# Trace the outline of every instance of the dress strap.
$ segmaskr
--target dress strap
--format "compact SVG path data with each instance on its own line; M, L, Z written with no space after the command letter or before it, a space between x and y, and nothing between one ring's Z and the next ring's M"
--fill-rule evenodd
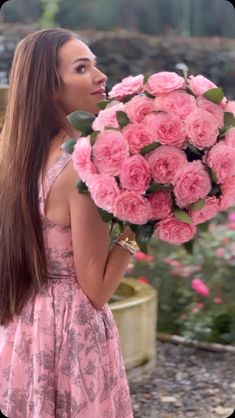
M56 180L66 166L71 161L72 157L70 154L63 152L63 153L59 155L59 156L46 173L44 179L42 180L41 178L39 185L39 198L40 212L44 214L45 204L51 189Z

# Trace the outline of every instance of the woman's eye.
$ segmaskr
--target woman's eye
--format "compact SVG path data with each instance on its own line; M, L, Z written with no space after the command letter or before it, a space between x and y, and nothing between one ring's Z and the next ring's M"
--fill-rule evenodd
M81 65L76 68L77 73L83 74L85 72L86 68L86 66L85 65Z

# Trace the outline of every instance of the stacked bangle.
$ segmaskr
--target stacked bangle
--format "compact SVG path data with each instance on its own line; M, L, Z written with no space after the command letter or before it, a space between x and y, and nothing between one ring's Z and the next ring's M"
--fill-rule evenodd
M131 239L128 237L127 237L123 239L119 239L116 243L117 244L121 246L121 247L125 249L132 255L139 251L139 247L136 241Z

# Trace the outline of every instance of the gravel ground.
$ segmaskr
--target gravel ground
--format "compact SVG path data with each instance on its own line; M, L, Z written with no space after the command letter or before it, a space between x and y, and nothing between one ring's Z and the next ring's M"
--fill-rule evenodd
M235 408L235 354L224 352L213 352L189 346L180 345L164 342L158 340L156 345L157 355L157 359L156 366L152 372L140 377L129 377L130 386L134 413L134 418L226 418L231 416L235 418L235 412L233 416L232 414Z

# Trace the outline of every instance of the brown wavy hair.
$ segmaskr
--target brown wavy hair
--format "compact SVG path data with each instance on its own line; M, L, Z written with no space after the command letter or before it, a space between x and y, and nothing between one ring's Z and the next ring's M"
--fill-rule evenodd
M11 69L7 105L4 124L0 137L0 325L6 324L12 320L14 315L19 314L27 301L40 290L47 280L46 262L38 203L38 183L39 175L45 164L51 139L61 128L71 136L71 127L62 108L53 98L54 93L63 87L63 82L58 73L58 51L67 41L78 37L72 32L60 28L42 30L32 33L18 43L16 48Z

